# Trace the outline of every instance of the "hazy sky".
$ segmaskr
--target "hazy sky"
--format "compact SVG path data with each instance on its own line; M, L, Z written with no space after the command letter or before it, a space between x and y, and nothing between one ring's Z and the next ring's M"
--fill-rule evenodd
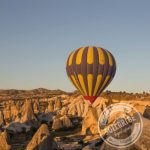
M66 60L70 52L75 48L88 45L94 45L103 47L112 52L116 59L117 65L117 71L114 79L108 89L115 91L119 91L124 90L132 92L141 91L149 91L150 83L150 4L150 0L77 0L19 0L0 0L0 88L3 89L11 88L24 89L30 89L42 87L52 89L60 89L69 91L74 90L74 88L67 77L65 68Z

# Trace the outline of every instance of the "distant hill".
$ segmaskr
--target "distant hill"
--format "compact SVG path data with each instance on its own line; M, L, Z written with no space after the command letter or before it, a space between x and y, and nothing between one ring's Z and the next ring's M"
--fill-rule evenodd
M71 93L67 92L57 89L58 90L51 90L43 88L36 88L38 89L28 90L21 90L11 89L5 90L1 89L0 92L0 101L7 100L21 100L33 98L49 98L55 96L64 94L71 95L75 97L81 95L79 91L69 92ZM150 98L150 94L145 92L141 93L134 93L120 92L116 92L106 91L101 94L101 98L102 97L109 99L111 98L112 99L125 100L142 99L144 100L147 99L149 100Z
M69 94L67 95L72 94L67 92L57 89L59 90L51 90L43 88L36 88L38 89L28 90L16 90L16 89L2 90L1 88L0 93L0 100L17 99L35 98L50 97L56 95L67 94Z

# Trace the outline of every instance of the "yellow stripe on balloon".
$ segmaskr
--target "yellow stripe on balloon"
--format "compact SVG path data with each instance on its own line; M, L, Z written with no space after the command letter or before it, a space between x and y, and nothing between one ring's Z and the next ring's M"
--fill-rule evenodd
M71 54L69 58L69 66L73 65L72 64L73 57L75 52L75 49Z
M92 74L88 74L87 76L88 86L89 92L89 96L93 95L92 94L92 88L93 76Z
M99 64L104 65L105 63L105 57L103 52L101 48L97 48L98 50L99 60Z
M77 89L83 94L83 92L79 85L78 84L74 76L75 75L71 75L70 80L73 81L74 84Z
M109 65L112 66L113 66L113 62L112 57L108 51L106 49L107 56L108 54L109 61Z
M88 64L92 64L94 60L93 51L93 47L89 47L88 49L87 58L87 62Z
M97 92L102 79L102 75L100 73L97 77L97 79L94 91L93 96L97 96L96 95Z
M83 54L84 48L81 48L78 52L76 58L76 64L79 64L77 65L81 64L82 60L82 56Z
M84 82L83 77L81 74L78 74L78 78L81 86L83 90L85 95L87 95L87 93Z
M110 75L107 75L102 86L99 91L101 91L105 86L109 80L110 79Z

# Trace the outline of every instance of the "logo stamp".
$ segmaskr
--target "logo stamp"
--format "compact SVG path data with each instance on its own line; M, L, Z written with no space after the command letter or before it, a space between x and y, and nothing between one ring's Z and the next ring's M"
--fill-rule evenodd
M128 104L124 103L116 103L106 107L100 115L98 123L98 129L100 136L105 143L113 147L121 148L125 148L130 146L136 142L139 138L142 132L143 126L143 124L141 116L139 112L132 106Z

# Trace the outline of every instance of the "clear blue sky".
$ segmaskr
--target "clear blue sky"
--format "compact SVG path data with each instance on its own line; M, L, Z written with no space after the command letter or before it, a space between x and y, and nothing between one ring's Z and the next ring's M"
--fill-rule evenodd
M31 89L41 87L51 89L60 89L70 91L74 90L74 88L66 76L65 64L69 53L75 48L88 45L94 45L103 47L111 51L115 57L117 62L117 72L115 77L108 89L115 91L122 91L136 92L149 91L150 83L150 5L150 1L146 0L105 0L43 0L0 0L0 89L16 88L17 89Z

